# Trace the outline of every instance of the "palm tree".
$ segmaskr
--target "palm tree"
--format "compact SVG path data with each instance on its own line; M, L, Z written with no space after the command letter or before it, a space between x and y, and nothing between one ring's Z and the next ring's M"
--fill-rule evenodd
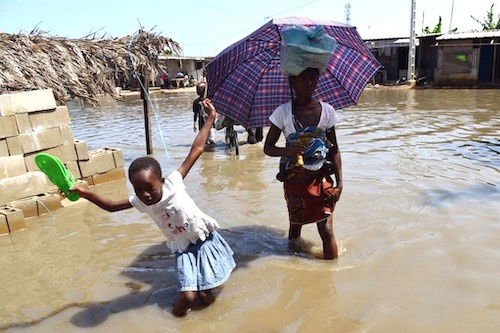
M498 18L496 22L494 20L494 15L493 10L494 4L492 4L489 11L487 11L487 13L486 18L483 18L483 21L481 21L471 15L472 19L473 19L482 26L482 30L485 31L500 29L500 15L498 15Z

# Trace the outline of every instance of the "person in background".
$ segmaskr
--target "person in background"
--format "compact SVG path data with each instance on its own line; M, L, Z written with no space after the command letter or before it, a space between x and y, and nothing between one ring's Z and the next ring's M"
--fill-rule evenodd
M197 83L196 80L193 75L190 75L189 81L189 85L190 87L194 87L196 84Z
M335 110L330 104L324 103L312 98L319 79L319 70L315 68L307 68L296 76L289 75L289 82L296 96L292 101L278 106L270 116L271 125L264 144L264 153L270 156L281 156L280 171L277 176L279 180L284 182L284 192L289 214L289 240L293 242L300 238L302 225L315 223L322 241L324 259L334 259L338 257L338 250L333 228L333 213L336 203L340 197L343 186L341 157L335 131L335 125L338 121L338 116ZM286 147L275 146L282 132L286 139ZM335 183L330 175L334 173Z
M203 152L204 147L216 116L216 111L209 99L204 99L202 104L207 114L205 123L195 138L189 153L181 166L170 174L166 179L162 177L161 167L155 159L150 157L142 157L133 161L129 169L129 179L134 188L134 193L127 199L115 201L95 193L82 186L74 186L71 190L102 208L112 212L134 207L140 211L149 215L163 232L167 239L166 245L175 253L177 279L179 284L179 293L173 308L173 314L178 317L186 315L197 298L202 305L210 305L215 299L212 290L226 281L235 267L232 249L217 231L218 225L214 219L201 211L196 205L187 192L183 180Z
M256 127L258 128L253 128L247 129L248 136L247 140L248 144L255 144L262 141L263 139L263 128L261 127Z
M198 79L198 83L207 83L206 72L206 70L203 70L201 77Z
M197 130L196 125L198 122L198 129L201 129L204 125L206 121L207 116L202 105L202 101L204 100L206 93L207 86L206 83L197 83L196 89L198 97L194 100L193 105L193 131L196 132ZM215 144L215 138L214 129L212 128L209 135L207 139L207 144Z

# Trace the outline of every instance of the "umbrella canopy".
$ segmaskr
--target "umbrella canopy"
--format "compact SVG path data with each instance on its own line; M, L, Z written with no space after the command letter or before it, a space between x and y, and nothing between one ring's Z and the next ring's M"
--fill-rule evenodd
M233 44L218 54L207 66L208 97L211 98L218 112L235 120L247 128L269 126L269 116L276 107L292 99L287 75L280 72L280 51L282 38L280 32L289 25L309 26L322 25L326 33L335 39L339 45L330 58L326 71L320 77L314 97L321 101L329 103L338 109L356 104L364 88L380 66L378 62L365 45L355 27L326 20L312 20L307 18L292 17L273 19L245 38Z

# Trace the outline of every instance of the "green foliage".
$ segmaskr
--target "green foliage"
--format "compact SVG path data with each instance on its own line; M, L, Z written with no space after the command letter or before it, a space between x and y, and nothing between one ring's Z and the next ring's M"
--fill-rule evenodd
M437 33L441 33L442 25L442 18L443 17L439 16L439 20L437 24L432 31L430 30L428 26L425 27L424 32L426 34Z
M493 30L500 29L500 15L497 15L497 21L495 22L493 10L494 4L494 2L487 13L485 18L483 18L483 21L478 20L478 19L471 15L471 18L481 25L483 31L488 31Z

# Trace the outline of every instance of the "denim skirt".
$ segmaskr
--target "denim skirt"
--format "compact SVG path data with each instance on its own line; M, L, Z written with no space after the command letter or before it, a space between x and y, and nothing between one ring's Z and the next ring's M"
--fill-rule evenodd
M214 230L209 235L204 241L199 240L196 244L190 244L185 251L176 253L177 276L180 287L180 291L195 291L212 289L224 283L229 277L236 265L233 256L234 253L226 242L218 232Z

